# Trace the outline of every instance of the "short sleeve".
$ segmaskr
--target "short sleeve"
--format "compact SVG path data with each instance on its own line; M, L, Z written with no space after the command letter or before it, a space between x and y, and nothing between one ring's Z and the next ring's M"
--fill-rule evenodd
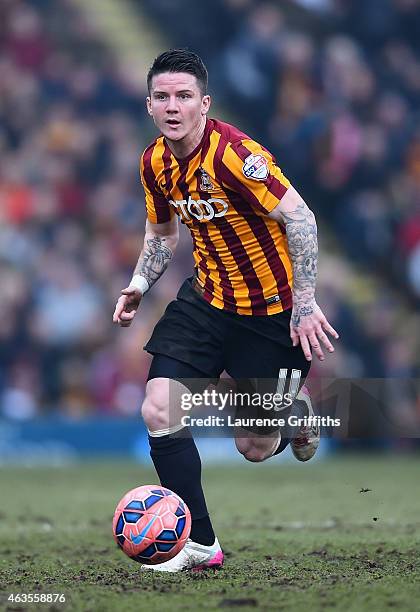
M229 188L237 192L259 212L267 215L275 208L290 186L290 183L276 164L275 158L265 149L253 140L245 139L228 145L225 149L221 160L224 167L224 175L226 179L222 182Z
M140 178L144 189L147 214L147 218L151 223L158 224L167 222L171 220L175 212L156 184L155 175L153 168L151 155L148 155L148 150L141 156L140 163Z

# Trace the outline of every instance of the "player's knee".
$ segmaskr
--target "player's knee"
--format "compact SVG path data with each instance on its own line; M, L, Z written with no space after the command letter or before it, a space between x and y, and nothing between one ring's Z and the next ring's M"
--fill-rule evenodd
M246 438L238 438L235 440L238 451L250 462L261 462L271 457L278 444L276 439L268 437L259 437L255 438L250 437Z
M169 427L169 417L167 407L162 405L158 404L151 399L146 397L143 403L141 412L144 421L149 431L156 431L165 429Z
M157 431L165 429L169 427L169 411L167 398L167 394L163 393L157 388L151 388L147 393L142 406L141 413L145 423L149 431Z
M237 446L238 450L248 461L253 462L261 462L268 458L271 454L271 449L269 449L264 445L259 444L255 444L250 440L245 440L243 439L240 441L237 440Z
M249 447L251 448L245 450L242 454L248 461L253 462L261 462L265 460L272 455L270 451L253 446Z

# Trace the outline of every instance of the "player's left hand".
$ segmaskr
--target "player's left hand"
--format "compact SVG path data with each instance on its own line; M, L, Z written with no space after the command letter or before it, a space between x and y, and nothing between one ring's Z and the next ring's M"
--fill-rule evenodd
M290 336L295 347L300 343L306 359L312 361L312 349L321 362L326 358L320 344L322 344L330 353L334 352L334 348L329 339L327 333L331 335L333 338L338 339L339 335L335 329L330 325L322 311L314 300L309 304L305 304L301 303L293 305L292 315L290 323Z

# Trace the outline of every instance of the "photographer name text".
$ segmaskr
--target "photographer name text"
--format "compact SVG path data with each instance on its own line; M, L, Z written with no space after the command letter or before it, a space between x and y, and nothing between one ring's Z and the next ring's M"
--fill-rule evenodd
M189 415L184 415L181 419L182 426L187 427L256 427L284 427L287 425L293 427L308 427L316 425L322 427L340 427L341 423L340 418L333 418L329 416L319 416L313 415L306 417L299 417L291 415L286 419L279 417L272 418L256 417L244 417L240 418L229 415L225 416L216 416L212 415L200 418Z

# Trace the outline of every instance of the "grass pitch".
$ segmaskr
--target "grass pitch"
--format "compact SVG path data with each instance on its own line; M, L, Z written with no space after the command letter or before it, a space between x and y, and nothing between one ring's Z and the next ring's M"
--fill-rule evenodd
M97 612L205 610L236 609L247 610L338 610L349 611L420 610L420 507L418 457L397 458L389 456L330 458L310 464L268 462L260 465L245 463L229 467L213 467L205 470L206 493L216 531L226 553L226 566L218 572L159 575L144 573L115 546L111 534L111 520L116 502L129 488L157 480L153 472L133 464L117 463L84 464L65 468L0 468L0 572L1 610L79 610ZM26 604L6 602L10 593L64 593L67 603Z

